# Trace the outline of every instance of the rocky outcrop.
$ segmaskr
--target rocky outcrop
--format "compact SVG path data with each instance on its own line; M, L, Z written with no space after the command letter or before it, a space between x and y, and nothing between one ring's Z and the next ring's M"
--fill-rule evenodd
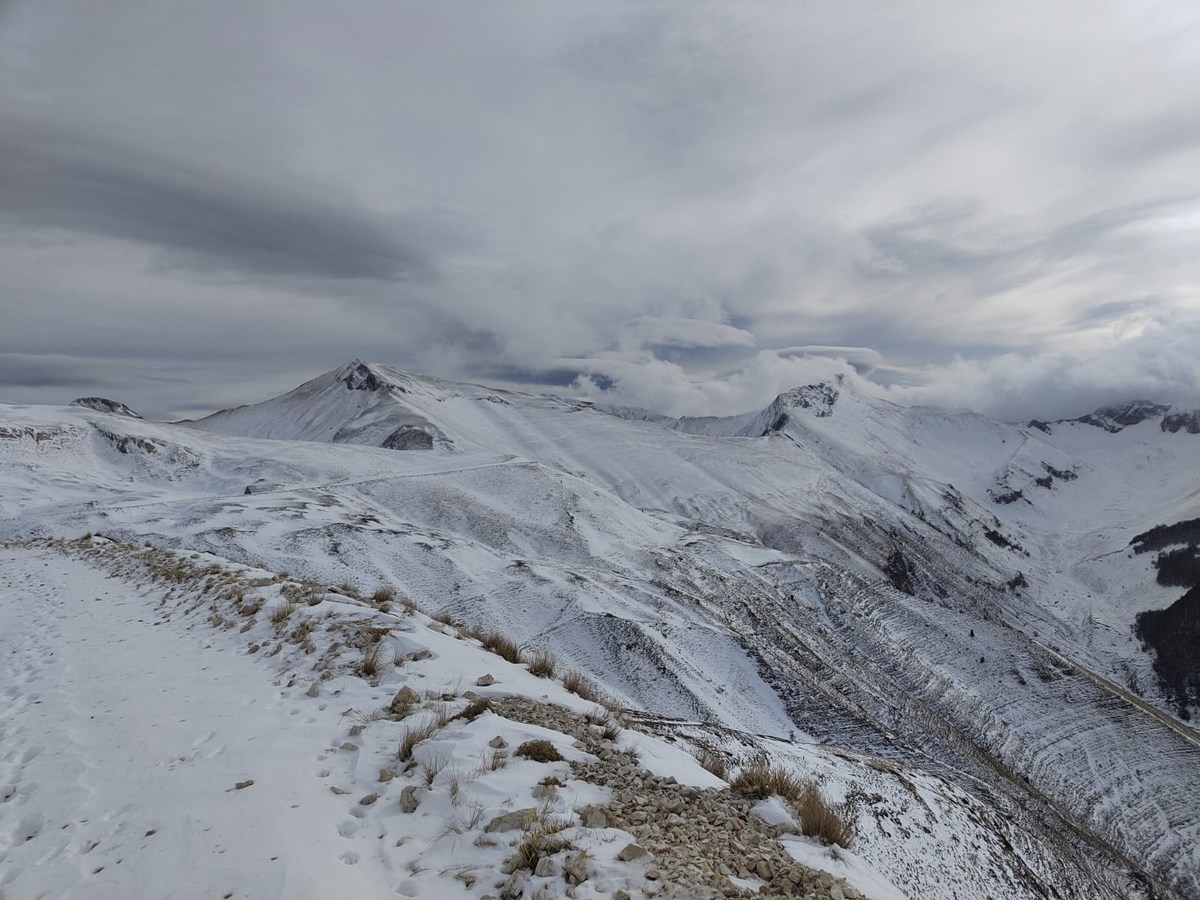
M71 406L87 408L101 412L139 419L144 418L121 402L99 397L86 397L77 399L71 402Z
M1200 410L1192 410L1190 411L1182 411L1165 415L1160 423L1161 431L1173 433L1185 432L1189 434L1200 434Z

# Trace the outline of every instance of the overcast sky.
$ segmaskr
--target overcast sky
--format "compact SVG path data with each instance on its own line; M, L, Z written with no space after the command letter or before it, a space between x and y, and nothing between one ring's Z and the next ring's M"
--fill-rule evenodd
M356 357L446 377L592 394L675 414L749 410L784 389L851 365L900 402L947 403L1010 418L1074 416L1103 403L1144 395L1197 403L1200 379L1200 4L1149 0L674 2L179 0L8 0L0 5L0 399L58 403L86 393L114 397L155 418L191 415L267 397Z

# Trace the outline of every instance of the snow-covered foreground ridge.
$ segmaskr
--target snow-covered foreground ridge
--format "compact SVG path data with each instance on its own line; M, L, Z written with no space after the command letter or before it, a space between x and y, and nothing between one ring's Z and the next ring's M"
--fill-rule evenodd
M2 551L7 707L3 723L7 773L0 815L0 885L5 897L325 897L365 891L365 896L476 897L748 896L752 893L813 897L904 896L857 856L800 835L799 816L777 800L755 803L700 766L683 744L624 729L612 711L563 687L593 695L597 689L539 657L541 677L484 649L495 637L434 620L382 590L372 599L206 557L89 539L75 544L53 542Z
M1178 714L1189 710L1188 680L1197 660L1177 638L1196 622L1176 578L1187 577L1187 523L1200 517L1196 437L1187 412L1144 403L1071 422L1010 425L963 413L893 407L838 384L803 387L744 417L680 420L435 380L356 362L276 399L185 425L156 424L108 411L118 406L0 407L0 535L20 539L99 532L117 539L202 551L323 584L390 585L465 624L507 634L525 649L550 648L564 665L582 669L647 728L679 741L690 735L743 761L753 745L823 781L833 800L855 799L861 812L855 851L903 891L920 896L1200 896L1200 738ZM934 817L921 823L883 811L906 797ZM898 772L917 788L892 794L868 781L877 776L894 789ZM1158 616L1146 647L1134 629L1145 615Z

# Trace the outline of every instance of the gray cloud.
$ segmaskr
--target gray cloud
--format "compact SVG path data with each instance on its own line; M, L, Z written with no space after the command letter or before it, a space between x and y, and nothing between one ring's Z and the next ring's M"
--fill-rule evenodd
M41 127L9 117L0 117L0 179L7 187L0 195L0 213L23 225L83 232L136 242L173 251L163 262L256 275L393 280L433 277L434 264L429 251L415 236L420 226L379 216L313 190L300 179L282 179L265 172L259 179L146 154L134 146L106 143L103 137Z
M256 400L358 355L440 375L564 388L569 377L601 378L605 397L680 412L730 412L755 405L824 365L869 372L893 397L1037 414L1124 390L1187 393L1199 365L1174 340L1199 318L1200 177L1193 162L1200 139L1200 12L1171 0L1051 0L1037 4L854 3L734 4L705 0L618 0L599 11L586 3L320 4L316 2L128 0L104 8L84 0L17 0L0 7L0 350L43 361L7 376L13 399L57 401L70 379L87 376L151 416Z

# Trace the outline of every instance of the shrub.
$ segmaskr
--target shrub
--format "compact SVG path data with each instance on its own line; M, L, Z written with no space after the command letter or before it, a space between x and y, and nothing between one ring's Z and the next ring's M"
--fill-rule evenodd
M549 740L539 739L523 742L516 750L514 755L529 759L536 762L546 763L564 760L555 746Z

